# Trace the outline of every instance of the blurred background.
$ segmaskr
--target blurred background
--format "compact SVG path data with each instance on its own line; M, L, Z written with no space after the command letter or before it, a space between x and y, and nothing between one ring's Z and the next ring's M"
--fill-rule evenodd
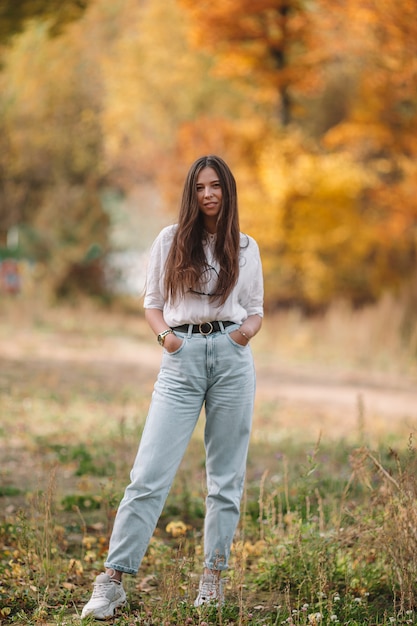
M16 296L43 298L49 303L73 301L85 296L106 304L118 297L140 299L148 248L161 227L175 221L184 177L192 160L205 153L218 153L230 164L238 183L242 230L257 238L263 257L267 315L293 310L299 318L327 317L327 326L339 315L341 329L366 312L369 333L378 325L377 343L392 335L391 345L406 347L409 365L417 355L417 24L413 0L199 0L0 0L0 305Z

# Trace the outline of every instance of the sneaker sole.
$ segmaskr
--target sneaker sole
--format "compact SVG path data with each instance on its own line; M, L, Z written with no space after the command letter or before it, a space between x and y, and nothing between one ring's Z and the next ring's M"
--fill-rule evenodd
M91 617L99 621L106 621L114 618L115 614L115 612L119 609L121 609L126 606L127 602L127 600L125 600L121 603L117 603L113 605L109 606L113 613L108 613L104 616L99 616L92 611L88 613L85 615L81 615L81 619L91 618Z

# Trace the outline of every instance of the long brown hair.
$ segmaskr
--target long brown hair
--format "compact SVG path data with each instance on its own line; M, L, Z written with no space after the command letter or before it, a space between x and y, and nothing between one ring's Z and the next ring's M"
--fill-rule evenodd
M202 169L209 167L214 169L218 176L222 192L222 203L217 222L217 231L215 249L215 256L220 267L215 295L210 296L211 301L217 301L219 305L224 303L237 282L239 270L240 235L236 183L233 175L227 164L218 156L210 155L201 157L192 164L185 180L177 228L167 259L165 269L165 298L170 297L174 300L190 290L203 291L200 278L208 266L203 247L204 229L203 216L198 206L197 193L197 179Z

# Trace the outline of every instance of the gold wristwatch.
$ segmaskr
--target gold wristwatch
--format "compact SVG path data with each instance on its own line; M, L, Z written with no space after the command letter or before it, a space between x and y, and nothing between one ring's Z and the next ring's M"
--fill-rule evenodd
M158 343L162 346L164 346L165 339L167 335L173 333L173 330L170 328L158 334L157 339Z

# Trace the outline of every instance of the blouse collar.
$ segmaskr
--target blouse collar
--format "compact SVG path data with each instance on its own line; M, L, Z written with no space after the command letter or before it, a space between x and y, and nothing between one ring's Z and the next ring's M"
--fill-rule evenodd
M217 236L216 233L213 233L213 234L206 231L204 231L203 240L203 241L208 243L209 244L213 244L216 240Z

